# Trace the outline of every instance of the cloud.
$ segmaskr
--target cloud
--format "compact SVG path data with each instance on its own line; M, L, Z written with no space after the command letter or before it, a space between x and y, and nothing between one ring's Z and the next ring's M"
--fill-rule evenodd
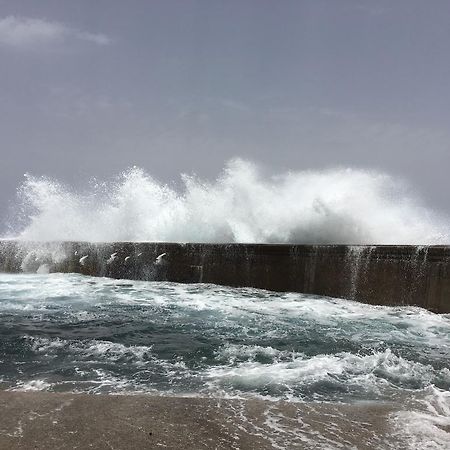
M107 45L111 43L111 39L107 36L103 34L95 34L87 32L83 32L77 31L76 33L75 31L75 36L79 39L92 42L98 45Z
M96 34L72 28L58 22L53 22L41 19L10 16L0 19L0 45L17 48L35 48L36 46L66 41L70 39L88 42L98 45L107 45L111 43L111 39L107 36L103 34Z

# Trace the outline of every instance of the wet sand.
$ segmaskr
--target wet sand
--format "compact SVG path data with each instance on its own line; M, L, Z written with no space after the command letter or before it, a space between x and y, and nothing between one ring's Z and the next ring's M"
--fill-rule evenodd
M0 449L180 449L247 449L356 448L361 449L390 448L405 448L391 436L389 416L394 410L393 405L373 403L362 403L350 405L323 403L304 403L272 402L261 400L232 400L205 398L165 397L142 395L99 395L39 392L16 392L0 391Z

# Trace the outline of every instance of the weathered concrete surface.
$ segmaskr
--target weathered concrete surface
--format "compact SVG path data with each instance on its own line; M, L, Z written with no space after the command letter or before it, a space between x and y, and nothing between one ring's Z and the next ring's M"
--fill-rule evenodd
M367 303L383 305L417 305L439 313L450 313L450 246L360 246L328 245L324 246L298 245L218 244L126 243L22 243L14 241L0 241L0 271L14 272L27 271L73 272L96 276L131 279L213 283L234 286L247 286L279 291L292 291L352 299ZM156 258L165 252L165 257Z
M39 449L43 450L66 449L157 449L161 448L177 450L218 449L264 450L277 448L296 449L341 448L375 449L384 448L387 441L394 448L409 448L404 441L396 442L389 416L395 409L391 404L363 403L351 405L319 403L303 403L271 402L259 400L227 400L223 399L71 394L62 394L38 392L10 392L0 391L0 449Z

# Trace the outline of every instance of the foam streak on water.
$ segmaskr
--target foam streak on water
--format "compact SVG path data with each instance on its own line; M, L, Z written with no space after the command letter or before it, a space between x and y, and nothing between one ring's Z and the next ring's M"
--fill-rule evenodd
M436 244L449 243L450 220L432 213L421 205L401 182L387 175L371 171L344 169L287 173L275 176L266 176L253 164L239 160L232 160L215 182L210 183L191 176L183 176L184 188L181 192L159 183L141 169L135 168L125 171L115 182L103 183L94 180L84 191L76 191L52 179L28 176L19 191L19 200L10 236L31 240L116 241L228 242L268 243L423 244Z
M202 284L188 285L165 282L126 281L58 274L0 275L0 388L14 390L40 390L100 393L147 393L171 395L197 395L226 398L260 398L276 402L281 400L315 406L325 403L339 409L340 404L374 403L391 407L391 432L404 442L411 442L410 448L419 448L425 442L431 443L428 448L440 448L449 440L450 414L450 316L434 314L416 307L388 307L364 305L351 301L293 293L277 293L248 288L233 288ZM280 427L284 419L268 411L266 427Z

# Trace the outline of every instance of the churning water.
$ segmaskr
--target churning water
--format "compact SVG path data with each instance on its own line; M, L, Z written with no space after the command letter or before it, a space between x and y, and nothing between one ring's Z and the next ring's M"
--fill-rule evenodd
M337 405L370 402L395 405L394 411L389 418L393 430L403 433L406 448L444 448L450 441L450 315L435 315L420 308L371 306L345 300L292 293L277 293L248 288L221 287L212 285L114 280L70 274L0 274L0 388L14 390L38 390L101 393L148 393L170 395L197 395L210 397L259 398L273 401L284 400L296 403Z
M436 315L419 308L370 306L344 300L292 293L275 293L256 289L92 278L71 274L0 274L0 389L198 396L216 398L265 399L272 405L264 412L266 431L275 448L291 448L295 441L302 448L345 448L345 430L360 430L374 423L375 433L360 448L448 448L450 444L450 315ZM365 244L450 244L449 219L428 210L398 181L384 174L360 170L307 171L267 177L252 164L237 159L229 163L221 176L213 184L185 175L182 193L159 183L143 171L134 167L109 184L94 181L79 192L54 180L28 176L19 191L19 201L9 235L20 240L43 241L134 241ZM354 405L384 405L389 431L377 429L378 417L350 416L345 408ZM289 416L281 408L281 400L308 408L308 417ZM311 431L309 442L302 433L309 419ZM245 420L242 411L233 411L236 420ZM263 426L258 424L255 432L262 433Z
M402 183L390 176L372 171L345 169L285 173L277 176L266 176L253 164L238 159L229 162L222 174L215 182L207 182L192 176L183 176L184 189L180 192L158 182L141 169L135 168L126 171L114 182L104 183L94 180L83 190L77 191L52 179L28 176L19 190L19 200L11 226L10 236L30 240L115 241L291 243L398 244L450 244L450 219L426 209Z

